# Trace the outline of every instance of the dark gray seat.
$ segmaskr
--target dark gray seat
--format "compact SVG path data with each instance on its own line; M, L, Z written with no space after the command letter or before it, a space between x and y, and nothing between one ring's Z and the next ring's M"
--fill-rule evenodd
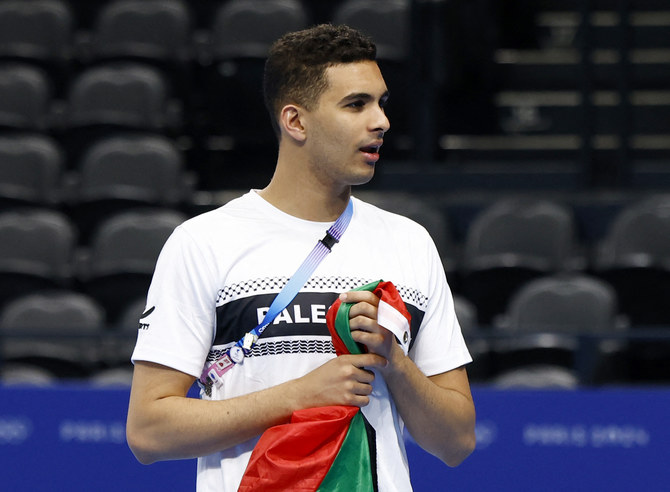
M561 203L535 198L512 198L497 200L476 216L466 233L463 255L462 273L463 277L463 293L476 305L482 322L487 323L504 310L511 294L526 282L537 277L561 271L585 268L584 258L580 254L580 246L577 238L576 223L571 209Z
M156 262L163 245L174 229L185 220L186 216L173 210L135 210L119 213L104 221L93 235L88 255L78 274L82 290L96 299L106 309L110 323L114 324L128 303L146 294L152 277Z
M3 359L15 362L26 362L46 369L61 377L83 377L100 362L104 345L98 337L103 334L105 326L105 311L91 298L78 292L62 290L60 291L43 291L24 295L7 304L0 313L0 329L4 338Z
M615 291L610 285L598 278L582 274L562 274L544 277L530 281L513 294L505 314L496 318L495 327L498 333L506 336L496 341L494 348L498 371L514 369L520 366L538 364L561 366L574 371L581 370L586 381L619 379L625 372L620 364L615 364L623 357L627 344L620 336L628 327L627 319L620 315Z
M150 134L138 135L126 134L102 138L86 149L76 167L76 180L69 193L69 212L82 232L82 242L88 242L91 234L97 225L110 216L125 210L140 207L177 208L189 202L194 185L194 177L185 168L184 156L173 140L163 136Z
M622 209L612 222L599 248L595 262L595 271L615 287L622 311L630 317L633 324L670 325L670 306L667 293L670 292L670 194L661 194L638 201Z
M39 67L23 63L5 62L0 65L0 129L26 131L44 131L48 129L51 123L52 86L48 73Z
M76 230L68 217L61 213L50 210L26 210L7 211L0 215L0 305L15 297L20 296L38 289L64 287L68 286L72 279L73 260L77 243Z
M57 205L61 198L60 194L64 167L64 157L61 147L56 141L45 135L35 134L20 134L0 136L0 205L4 204L8 206L29 205L49 207Z

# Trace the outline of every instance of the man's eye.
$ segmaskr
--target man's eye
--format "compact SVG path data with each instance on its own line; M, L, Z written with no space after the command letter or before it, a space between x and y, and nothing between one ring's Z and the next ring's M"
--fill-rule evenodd
M360 101L355 101L348 104L348 107L357 108L363 107L365 103L366 102L362 101L358 100Z

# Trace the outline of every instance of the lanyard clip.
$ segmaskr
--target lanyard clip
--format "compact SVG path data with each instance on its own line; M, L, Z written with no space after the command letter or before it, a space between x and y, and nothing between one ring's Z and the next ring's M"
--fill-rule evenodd
M334 236L330 233L330 230L328 230L325 235L323 239L320 240L321 243L329 249L327 250L332 250L332 248L335 244L339 242L339 240Z

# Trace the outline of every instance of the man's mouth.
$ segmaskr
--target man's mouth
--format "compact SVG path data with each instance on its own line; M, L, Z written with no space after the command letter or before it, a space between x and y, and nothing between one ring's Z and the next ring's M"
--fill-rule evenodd
M366 155L366 160L370 162L376 162L379 158L379 151L381 144L378 145L374 145L361 147L362 148L358 149Z

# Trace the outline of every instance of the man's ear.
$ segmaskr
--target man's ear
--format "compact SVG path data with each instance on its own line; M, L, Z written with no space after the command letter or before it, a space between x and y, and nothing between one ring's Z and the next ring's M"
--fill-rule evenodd
M279 117L279 123L282 129L287 135L295 140L300 142L304 141L306 137L305 130L302 119L304 115L304 110L302 107L295 105L287 105L282 108Z

